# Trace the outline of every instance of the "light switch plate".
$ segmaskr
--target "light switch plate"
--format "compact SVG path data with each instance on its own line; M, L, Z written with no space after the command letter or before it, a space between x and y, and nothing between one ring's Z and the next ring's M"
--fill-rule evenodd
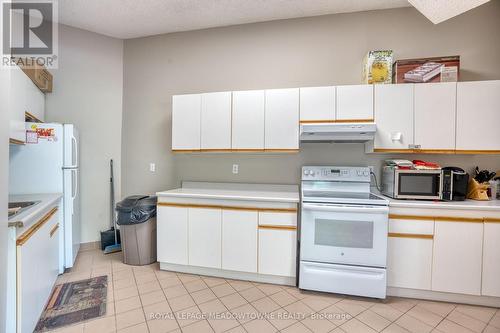
M237 164L233 164L232 169L232 173L234 174L238 174L239 172L239 165Z
M150 169L149 167L150 171L151 172L155 172L156 168L155 163L150 163Z

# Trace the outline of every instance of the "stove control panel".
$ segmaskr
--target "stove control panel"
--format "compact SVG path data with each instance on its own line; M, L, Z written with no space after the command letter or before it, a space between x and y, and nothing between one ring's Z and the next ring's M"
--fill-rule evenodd
M356 167L314 166L303 166L302 169L302 180L329 181L361 182L370 182L370 167Z

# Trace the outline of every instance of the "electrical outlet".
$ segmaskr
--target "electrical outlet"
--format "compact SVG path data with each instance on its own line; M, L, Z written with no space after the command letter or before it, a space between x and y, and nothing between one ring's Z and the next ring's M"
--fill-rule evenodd
M232 169L232 173L234 174L238 174L239 172L239 165L237 164L233 164Z
M156 168L156 167L155 163L150 163L150 168L149 166L150 172L155 172Z

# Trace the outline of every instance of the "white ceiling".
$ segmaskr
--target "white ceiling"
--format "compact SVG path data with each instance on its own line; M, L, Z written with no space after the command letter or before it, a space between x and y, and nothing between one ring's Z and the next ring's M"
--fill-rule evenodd
M437 24L456 16L490 1L491 0L448 0L444 1L442 0L438 1L432 0L408 0L411 4L431 21L435 24Z
M410 6L407 0L60 0L58 2L59 22L68 25L110 36L124 39L147 36L158 34L248 23L269 21L273 20L331 14L403 7Z

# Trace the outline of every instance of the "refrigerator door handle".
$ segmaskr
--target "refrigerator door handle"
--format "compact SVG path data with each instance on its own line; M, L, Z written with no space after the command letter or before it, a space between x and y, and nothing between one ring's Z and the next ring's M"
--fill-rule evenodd
M73 201L76 197L78 192L78 178L77 169L73 169L71 170L72 174L72 179L74 175L74 185L73 187L74 193L72 193L72 199Z
M76 139L75 136L73 136L71 137L72 143L73 146L74 144L74 149L72 149L72 153L73 153L75 157L75 161L74 166L78 166L78 144Z

